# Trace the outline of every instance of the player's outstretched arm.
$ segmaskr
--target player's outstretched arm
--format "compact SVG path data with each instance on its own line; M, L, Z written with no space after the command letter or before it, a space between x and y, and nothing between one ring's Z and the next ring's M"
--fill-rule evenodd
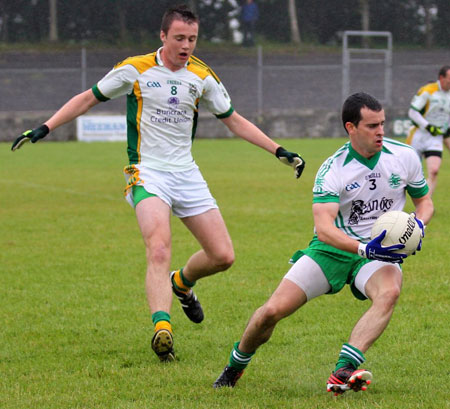
M232 133L253 144L262 148L275 155L282 162L289 166L293 167L296 176L298 179L301 175L305 166L305 161L296 153L287 151L282 147L271 139L256 126L235 111L229 117L220 119L229 128Z
M18 149L26 142L30 141L34 143L43 138L52 130L64 124L69 122L88 111L92 107L100 102L93 93L91 89L90 89L75 96L59 109L51 118L38 128L26 131L15 140L12 145L11 150L14 151Z

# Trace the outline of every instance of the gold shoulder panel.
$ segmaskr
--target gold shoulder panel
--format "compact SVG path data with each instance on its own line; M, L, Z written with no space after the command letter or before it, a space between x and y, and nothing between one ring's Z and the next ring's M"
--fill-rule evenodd
M436 82L432 83L427 84L421 88L419 89L418 94L419 95L423 94L425 92L429 92L427 93L432 94L438 91L439 89L438 83Z
M203 80L204 79L209 75L210 75L219 83L220 83L220 79L218 77L210 67L201 60L194 56L191 56L189 60L189 65L188 63L187 69L197 75Z
M151 68L157 65L156 58L156 52L154 52L149 54L130 57L116 64L113 68L118 68L123 66L129 64L133 66L137 69L140 74Z

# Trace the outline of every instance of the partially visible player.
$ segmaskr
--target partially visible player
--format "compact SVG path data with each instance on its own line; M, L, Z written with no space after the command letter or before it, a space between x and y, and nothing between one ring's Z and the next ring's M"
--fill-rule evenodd
M118 64L92 88L75 96L41 126L18 137L12 146L13 152L28 141L35 142L44 137L51 131L83 114L98 103L127 95L127 125L129 165L125 167L127 199L134 208L145 245L147 258L146 291L154 328L151 346L161 361L171 361L175 359L170 311L172 303L172 291L179 299L186 315L192 322L199 323L204 319L203 309L192 289L197 280L229 268L234 260L233 245L220 211L191 153L192 142L196 131L199 102L225 124L232 133L276 156L282 162L294 168L296 176L300 177L305 164L298 154L287 151L234 110L226 89L211 68L193 55L198 36L199 20L184 4L168 9L162 19L160 35L163 47L149 54L129 58ZM171 252L171 235L170 218L171 212L183 222L203 248L191 256L183 267L170 274ZM214 153L216 160L220 164L220 153Z
M428 175L427 182L430 189L430 195L434 192L437 182L437 178L442 161L443 143L450 150L450 65L445 65L439 70L438 77L438 81L427 84L420 88L416 95L413 97L408 114L414 125L412 127L407 138L407 143L411 145L416 149L420 156L425 158Z
M405 204L407 191L415 206L416 217L423 234L425 225L430 221L433 213L433 205L418 156L410 146L384 137L385 114L379 102L368 94L358 93L351 96L345 101L342 112L342 122L351 140L324 162L317 173L313 193L313 213L316 233L308 247L295 253L292 259L293 265L268 301L253 314L240 340L234 344L228 364L213 385L216 388L234 386L260 345L268 341L277 323L297 310L307 302L320 295L337 293L348 283L354 295L359 300L371 299L371 305L355 325L347 342L343 344L334 370L327 381L327 389L340 395L351 388L355 391L364 390L372 379L372 373L358 367L365 362L365 353L384 331L389 322L401 290L402 282L402 272L399 264L407 255L392 252L405 246L399 245L384 247L380 244L386 232L371 240L371 227L380 215L389 210L402 210ZM332 328L334 322L346 320L345 305L339 315L327 315L324 310L323 325Z

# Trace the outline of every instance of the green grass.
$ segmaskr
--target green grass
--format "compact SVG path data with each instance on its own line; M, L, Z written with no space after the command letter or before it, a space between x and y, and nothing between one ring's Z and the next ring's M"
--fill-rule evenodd
M308 162L303 178L295 180L291 171L266 153L240 140L198 140L193 148L195 156L221 208L235 246L236 262L230 270L199 282L196 287L207 317L200 326L188 322L177 303L172 310L178 361L169 365L160 364L149 347L152 329L144 292L145 252L133 211L122 198L124 182L121 169L126 163L124 144L38 143L11 154L9 144L0 144L0 392L0 409L59 408L207 408L348 408L423 409L449 407L446 386L448 378L449 301L448 242L450 200L448 193L450 161L446 152L435 198L436 215L427 230L423 251L405 262L403 292L389 327L367 354L367 366L374 374L374 382L366 393L348 393L338 399L325 392L325 382L354 323L370 304L355 300L347 288L337 295L318 298L278 325L270 342L261 347L236 389L214 390L211 386L227 361L233 341L238 340L251 313L267 299L288 269L287 261L295 250L305 247L312 236L311 191L315 172L322 161L343 143L343 139L283 140L284 147L301 153ZM173 218L173 268L181 266L198 245L178 220Z

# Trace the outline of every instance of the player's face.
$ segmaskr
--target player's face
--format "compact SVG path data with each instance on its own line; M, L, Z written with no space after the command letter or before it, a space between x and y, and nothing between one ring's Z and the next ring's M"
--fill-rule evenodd
M184 67L189 58L192 54L195 48L198 36L198 24L196 23L189 24L181 20L174 20L171 25L166 35L162 30L160 36L163 45L162 58L165 66L174 72Z
M441 88L445 91L449 91L450 89L450 70L448 70L445 76L440 76L440 78Z
M361 119L357 126L351 123L347 123L347 128L352 146L356 151L364 157L369 158L381 151L383 144L385 117L384 109L378 112L373 111L365 107L361 108Z

